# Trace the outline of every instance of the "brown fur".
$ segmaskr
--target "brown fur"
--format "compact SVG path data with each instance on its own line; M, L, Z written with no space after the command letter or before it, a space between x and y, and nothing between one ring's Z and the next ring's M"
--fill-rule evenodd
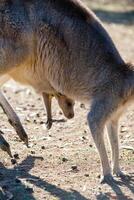
M118 119L124 107L134 100L134 71L123 60L113 42L101 23L95 15L78 0L38 0L25 1L20 0L16 1L12 1L12 5L0 5L1 9L2 22L0 26L0 74L7 73L16 80L24 84L28 84L34 87L38 92L55 95L60 93L70 99L88 103L91 102L91 108L87 117L91 132L93 138L99 153L103 171L104 181L109 183L113 182L111 170L104 142L104 127L107 126L110 140L113 157L113 172L120 176L123 176L119 164L119 152L117 132L118 132Z

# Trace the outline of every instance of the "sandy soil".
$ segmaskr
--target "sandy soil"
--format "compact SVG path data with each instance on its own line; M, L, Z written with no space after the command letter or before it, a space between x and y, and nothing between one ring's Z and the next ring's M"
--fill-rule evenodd
M55 121L51 130L47 131L44 123L46 120L46 113L43 108L42 99L30 88L21 86L10 80L3 88L4 93L19 116L29 136L29 140L30 148L26 148L24 144L20 142L14 130L9 124L6 117L0 108L0 128L5 133L4 136L10 144L13 154L18 153L19 157L16 164L13 165L8 155L1 151L0 166L0 200L5 200L9 199L18 200L93 200L109 200L113 199L126 200L134 200L134 145L134 106L130 107L121 119L120 124L120 131L119 135L120 139L120 160L122 168L131 175L131 179L128 181L122 182L119 178L120 184L113 187L106 185L102 185L99 183L100 179L100 161L94 144L92 140L86 120L86 115L89 108L81 108L80 103L76 103L75 108L75 117L71 120L66 120L55 101L53 101L53 117ZM116 44L125 60L133 62L134 44L134 8L131 0L129 5L116 5L105 3L101 9L99 7L100 4L94 4L87 0L88 5L90 5L102 19L106 27ZM110 157L110 152L109 145L107 146Z

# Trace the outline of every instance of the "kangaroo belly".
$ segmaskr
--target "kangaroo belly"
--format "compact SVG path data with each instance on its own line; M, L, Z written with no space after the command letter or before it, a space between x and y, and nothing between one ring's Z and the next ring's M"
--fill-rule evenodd
M44 76L39 74L39 69L37 74L36 72L32 66L29 65L31 64L27 62L26 64L25 62L25 64L18 67L11 71L9 74L14 80L22 84L31 86L39 93L45 92L46 93L54 93L54 89L53 88L50 84L48 80L46 78L44 73Z

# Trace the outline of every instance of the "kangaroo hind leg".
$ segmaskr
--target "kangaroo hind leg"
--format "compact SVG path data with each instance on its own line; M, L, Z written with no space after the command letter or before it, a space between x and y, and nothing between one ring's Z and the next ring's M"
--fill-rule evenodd
M102 183L106 183L111 184L115 182L113 178L111 173L111 169L108 158L104 141L104 128L106 124L107 119L109 118L111 113L113 110L113 105L111 104L111 100L109 103L109 98L104 98L98 99L97 97L97 101L95 98L93 101L91 107L91 109L88 115L88 121L92 136L98 151L100 157L102 169Z

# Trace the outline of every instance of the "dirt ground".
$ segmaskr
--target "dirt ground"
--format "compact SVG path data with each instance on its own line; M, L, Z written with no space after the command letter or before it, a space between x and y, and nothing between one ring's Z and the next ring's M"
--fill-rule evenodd
M36 94L31 88L21 86L10 80L3 88L4 93L19 116L23 125L25 128L29 137L29 142L30 148L28 148L21 142L19 140L14 130L9 124L6 117L3 113L2 109L0 109L0 128L5 133L4 136L10 144L11 148L13 154L18 153L19 157L16 164L12 164L10 159L6 153L0 151L1 156L0 161L0 200L6 200L10 199L17 200L93 200L102 200L134 200L134 106L130 107L121 119L120 124L120 131L119 135L120 139L120 160L122 169L130 174L131 180L122 182L119 178L120 184L113 187L100 184L100 163L97 151L91 137L89 129L86 120L87 108L80 107L80 103L76 103L75 108L75 117L70 120L66 120L55 101L53 101L53 118L55 121L51 130L47 131L45 126L46 116L46 112L44 111L41 97ZM112 1L105 1L96 0L94 1L85 1L97 14L103 21L106 28L112 37L125 60L129 61L134 63L134 4L133 0L129 1ZM110 152L109 145L107 146L110 157Z

